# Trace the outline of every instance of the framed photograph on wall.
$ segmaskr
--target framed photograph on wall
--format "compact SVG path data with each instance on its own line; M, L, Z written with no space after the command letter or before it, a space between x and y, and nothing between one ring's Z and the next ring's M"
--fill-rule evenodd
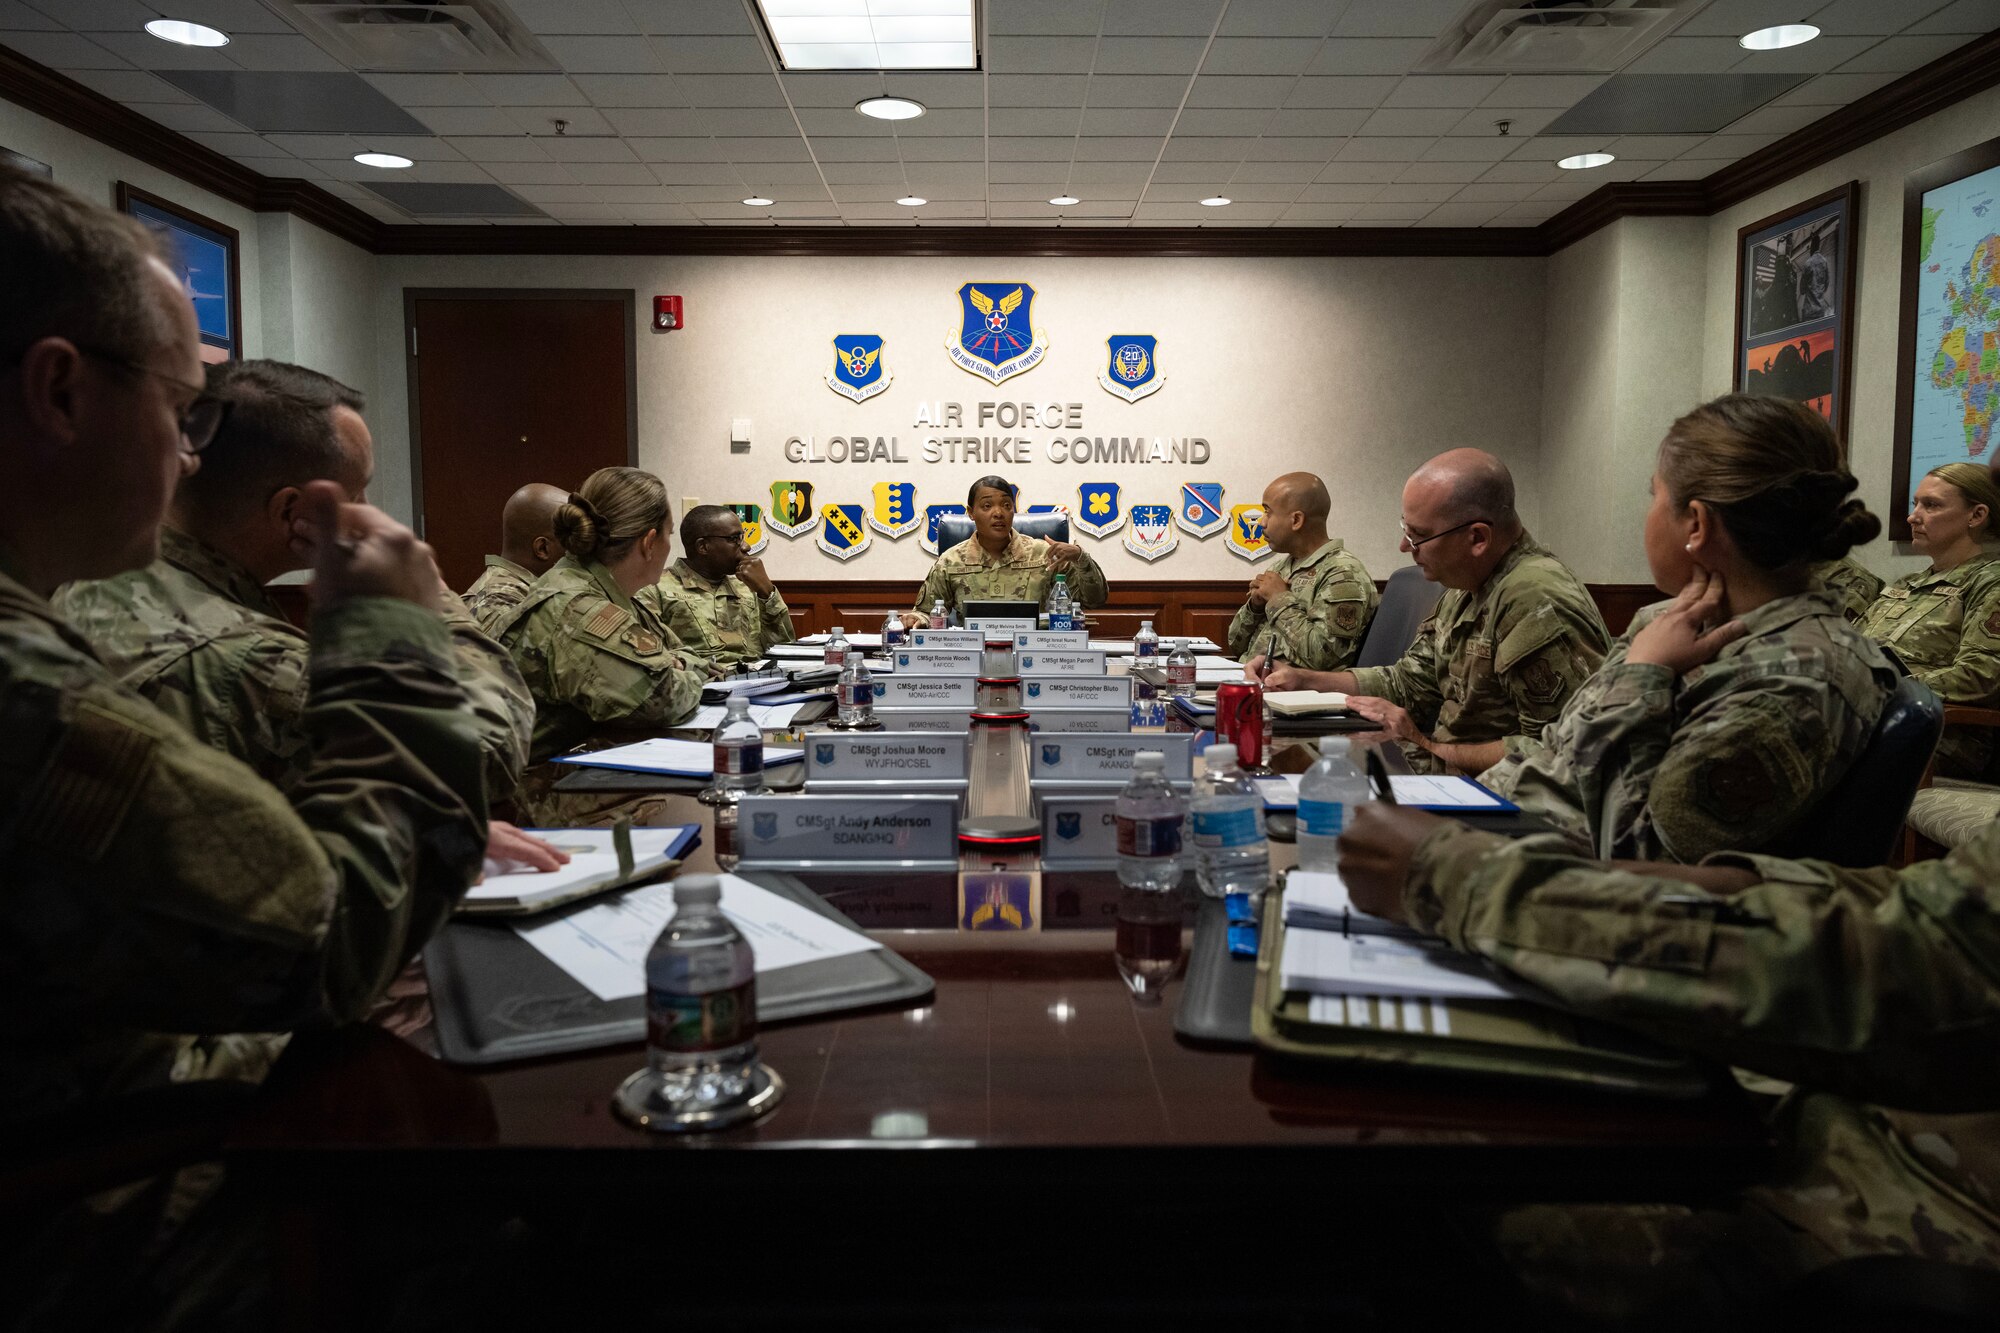
M54 179L54 172L50 165L11 149L0 145L0 161L21 169L50 179Z
M1964 460L1986 465L2000 437L1995 428L2000 416L2000 139L1995 139L1914 172L1905 182L1895 430L1893 539L1907 541L1909 500L1923 474L1944 463Z
M162 238L170 261L181 275L196 312L204 361L218 362L242 357L239 249L237 231L121 181L116 183L117 210L133 216Z
M1783 397L1808 404L1825 417L1845 444L1851 379L1859 182L1853 181L1739 230L1734 388L1740 392Z

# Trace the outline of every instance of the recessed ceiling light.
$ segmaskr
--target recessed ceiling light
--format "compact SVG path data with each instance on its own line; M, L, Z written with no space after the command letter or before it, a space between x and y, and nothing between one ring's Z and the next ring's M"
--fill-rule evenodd
M149 21L144 26L145 31L158 39L177 44L196 47L219 47L229 44L230 38L225 32L202 24L181 20L162 18Z
M1608 165L1616 160L1615 155L1604 152L1589 152L1558 159L1557 166L1563 169L1570 170L1591 169Z
M1214 207L1227 206L1233 202L1230 198L1218 195L1200 200L1201 206Z
M774 203L772 199L761 196L754 195L741 201L745 206L759 207L768 206Z
M353 160L362 165L385 169L399 169L408 168L413 165L412 159L394 154L378 152L364 152L354 155Z
M1068 206L1077 204L1081 201L1075 196L1064 194L1050 199L1049 203L1056 206Z
M1783 49L1803 44L1820 36L1820 28L1810 24L1787 24L1769 27L1750 32L1739 39L1739 45L1745 49L1762 51Z
M914 207L927 204L928 200L924 197L913 195L908 195L895 200L898 205Z
M913 119L925 114L926 108L920 103L913 100L899 97L883 96L863 100L856 104L855 109L862 114L873 118L894 121Z
M854 69L862 70L977 69L977 43L972 0L758 0L762 18L786 71Z

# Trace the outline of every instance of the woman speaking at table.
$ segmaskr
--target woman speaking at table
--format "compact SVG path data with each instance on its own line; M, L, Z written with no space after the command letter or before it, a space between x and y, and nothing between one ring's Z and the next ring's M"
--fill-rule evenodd
M1103 571L1079 545L1014 532L1015 491L1002 477L988 475L971 483L965 508L974 525L974 536L941 553L921 586L914 607L901 617L908 628L928 625L932 606L941 600L948 611L960 609L966 601L1033 601L1045 610L1057 575L1065 575L1074 605L1085 609L1103 605L1109 595Z

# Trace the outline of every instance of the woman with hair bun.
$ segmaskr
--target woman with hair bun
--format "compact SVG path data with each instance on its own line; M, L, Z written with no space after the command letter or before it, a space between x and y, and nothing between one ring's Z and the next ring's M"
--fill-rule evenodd
M555 511L552 530L566 552L531 588L524 600L495 623L492 633L513 655L537 703L537 716L530 756L537 763L570 748L607 724L668 727L692 715L709 674L705 660L687 655L678 639L634 594L659 582L669 551L670 516L664 484L650 473L625 466L599 469Z
M1845 619L1838 601L1811 575L1811 563L1836 559L1880 533L1880 521L1849 494L1857 487L1826 421L1801 403L1733 393L1676 419L1660 446L1644 528L1645 555L1657 586L1674 600L1646 608L1538 741L1515 737L1482 780L1527 809L1549 818L1596 857L1694 863L1717 851L1811 850L1809 816L1863 750L1898 674L1880 649Z
M1884 588L1861 622L1863 632L1889 649L1919 679L1926 683L1947 703L1991 708L2000 696L2000 564L1990 546L2000 522L2000 486L1984 466L1957 461L1932 469L1918 486L1909 515L1913 549L1930 557L1931 565ZM1993 731L1987 727L1948 727L1937 747L1937 773L1954 777L1977 777L1987 772L1993 751Z

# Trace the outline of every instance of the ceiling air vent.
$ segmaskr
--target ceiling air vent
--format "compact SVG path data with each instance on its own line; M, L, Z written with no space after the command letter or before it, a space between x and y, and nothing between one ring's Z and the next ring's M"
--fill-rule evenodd
M378 72L473 73L556 70L559 65L499 0L402 0L398 3L358 3L353 0L270 0L270 5L337 58L354 70Z
M1413 69L1418 73L1609 73L1620 69L1703 5L1706 0L1482 0L1472 5Z

